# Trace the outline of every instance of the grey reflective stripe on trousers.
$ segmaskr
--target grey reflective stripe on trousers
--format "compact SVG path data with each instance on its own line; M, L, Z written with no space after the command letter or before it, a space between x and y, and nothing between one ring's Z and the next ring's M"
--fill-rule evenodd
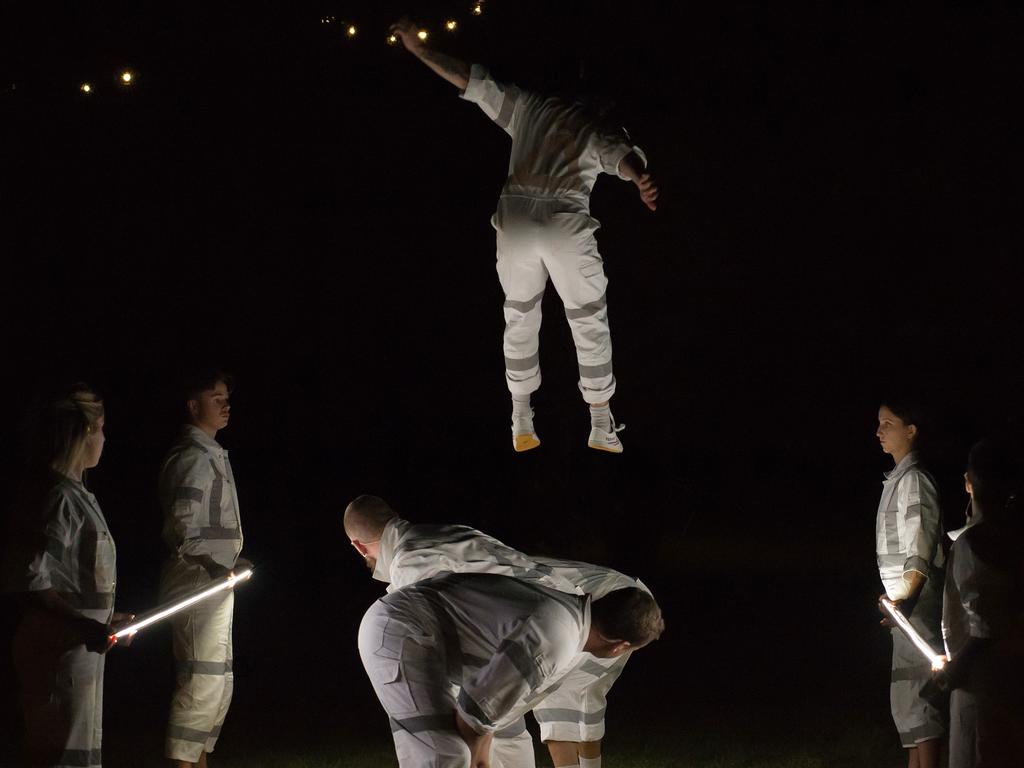
M187 672L193 674L216 675L224 675L232 671L232 661L217 662L209 661L186 660L176 662L176 669L180 672Z
M592 366L578 364L579 373L582 378L588 378L595 379L610 375L613 371L612 364L610 361L603 364Z
M539 723L558 722L583 723L589 725L599 724L604 718L606 707L596 712L588 713L566 708L555 708L547 709L539 708L534 711L534 716Z
M65 766L71 766L75 768L90 768L93 766L100 766L102 761L102 751L98 749L87 750L81 749L65 749L61 754L55 765L59 768Z
M455 731L455 724L453 712L452 713L438 714L423 715L400 719L389 718L392 732L404 731L410 733L420 733L426 731Z
M565 312L567 319L572 320L593 316L606 307L606 297L604 295L596 301L586 304L579 308L566 308Z
M168 730L168 738L184 741L205 744L209 738L213 737L219 734L219 728L215 728L213 731L207 732L180 726L171 726Z
M510 371L527 371L539 365L539 354L535 354L524 358L514 358L504 357L506 369Z
M542 299L545 291L541 291L539 294L525 301L506 299L503 306L506 308L511 308L524 313L531 311Z

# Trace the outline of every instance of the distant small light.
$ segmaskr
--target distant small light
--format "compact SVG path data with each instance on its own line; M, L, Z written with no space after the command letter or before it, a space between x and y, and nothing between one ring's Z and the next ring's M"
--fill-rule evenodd
M388 45L396 45L398 41L398 37L394 33L387 35L386 41Z
M426 41L428 37L428 33L426 29L422 29L417 32L417 37L422 41Z
M346 30L347 36L351 38L356 36L358 31L355 25L349 25Z
M482 0L475 3L472 8L472 14L476 16L482 15L483 11L483 4Z
M445 22L445 26L446 30L452 32L456 30L458 25L456 20L450 19Z
M127 71L121 72L120 79L123 85L129 85L134 81L134 75L131 71Z
M328 15L321 18L321 24L330 24L336 20L336 16Z
M92 92L92 87L90 83L82 83L80 87L81 92L88 94Z

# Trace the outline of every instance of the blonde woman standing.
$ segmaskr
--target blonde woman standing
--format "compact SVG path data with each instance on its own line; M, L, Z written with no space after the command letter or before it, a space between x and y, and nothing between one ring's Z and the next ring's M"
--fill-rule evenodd
M25 761L30 766L69 766L95 768L101 766L102 707L105 652L112 646L108 639L116 623L132 619L130 615L114 613L117 550L98 501L84 484L86 471L98 466L105 442L103 401L87 387L80 385L46 409L46 422L38 436L41 447L27 481L20 510L25 538L21 543L20 601L22 612L13 647L25 728Z
M895 467L885 475L876 521L876 550L878 569L885 592L882 596L892 600L928 642L941 652L940 628L944 574L944 555L940 543L942 525L935 482L920 463L921 419L911 408L889 401L879 407L877 436L884 452L893 458ZM930 665L896 628L891 628L893 644L890 691L891 711L902 745L908 752L908 768L938 768L941 742L945 729L943 714L920 696L921 690L931 677ZM890 626L887 619L882 619L883 626Z

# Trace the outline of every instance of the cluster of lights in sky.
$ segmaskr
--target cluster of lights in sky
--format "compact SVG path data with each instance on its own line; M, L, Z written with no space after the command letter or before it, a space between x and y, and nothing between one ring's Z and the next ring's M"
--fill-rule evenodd
M351 22L340 22L334 15L326 15L320 18L320 23L324 25L333 25L338 24L347 38L355 38L359 33L359 27ZM126 69L118 72L117 81L121 88L131 87L135 82L137 76L132 70ZM455 18L447 18L440 27L450 33L456 32L460 26ZM86 81L79 84L78 89L82 94L91 95L95 93L98 88L91 82ZM484 11L485 0L477 0L471 5L470 12L473 16L481 16ZM420 40L426 41L430 33L426 27L421 27L416 34ZM386 36L386 43L393 46L397 44L399 39L395 34L391 33Z
M117 77L117 82L123 87L128 87L134 84L136 77L135 73L131 70L126 69L121 71ZM79 86L79 91L84 94L89 95L94 93L96 88L91 82L82 82Z
M345 36L349 38L355 38L359 33L359 29L356 24L346 21L340 21L334 15L324 15L320 20L323 25L337 25L341 27ZM455 33L460 25L455 18L448 18L442 23L442 28L449 33ZM476 0L471 7L470 12L473 16L481 16L484 11L485 0ZM427 28L421 27L416 34L420 40L426 41L430 33ZM396 45L399 40L397 35L390 33L385 38L387 45Z

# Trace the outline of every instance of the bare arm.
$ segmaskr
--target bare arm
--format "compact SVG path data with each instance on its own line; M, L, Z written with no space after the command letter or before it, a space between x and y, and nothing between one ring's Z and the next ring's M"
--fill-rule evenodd
M429 48L418 37L416 27L406 16L391 26L391 32L398 37L404 47L438 75L463 91L468 87L470 72L470 67L468 63L454 57Z
M652 211L657 209L658 188L657 183L653 176L645 171L643 161L636 152L632 152L619 161L619 170L622 175L631 181L637 186L642 202Z

